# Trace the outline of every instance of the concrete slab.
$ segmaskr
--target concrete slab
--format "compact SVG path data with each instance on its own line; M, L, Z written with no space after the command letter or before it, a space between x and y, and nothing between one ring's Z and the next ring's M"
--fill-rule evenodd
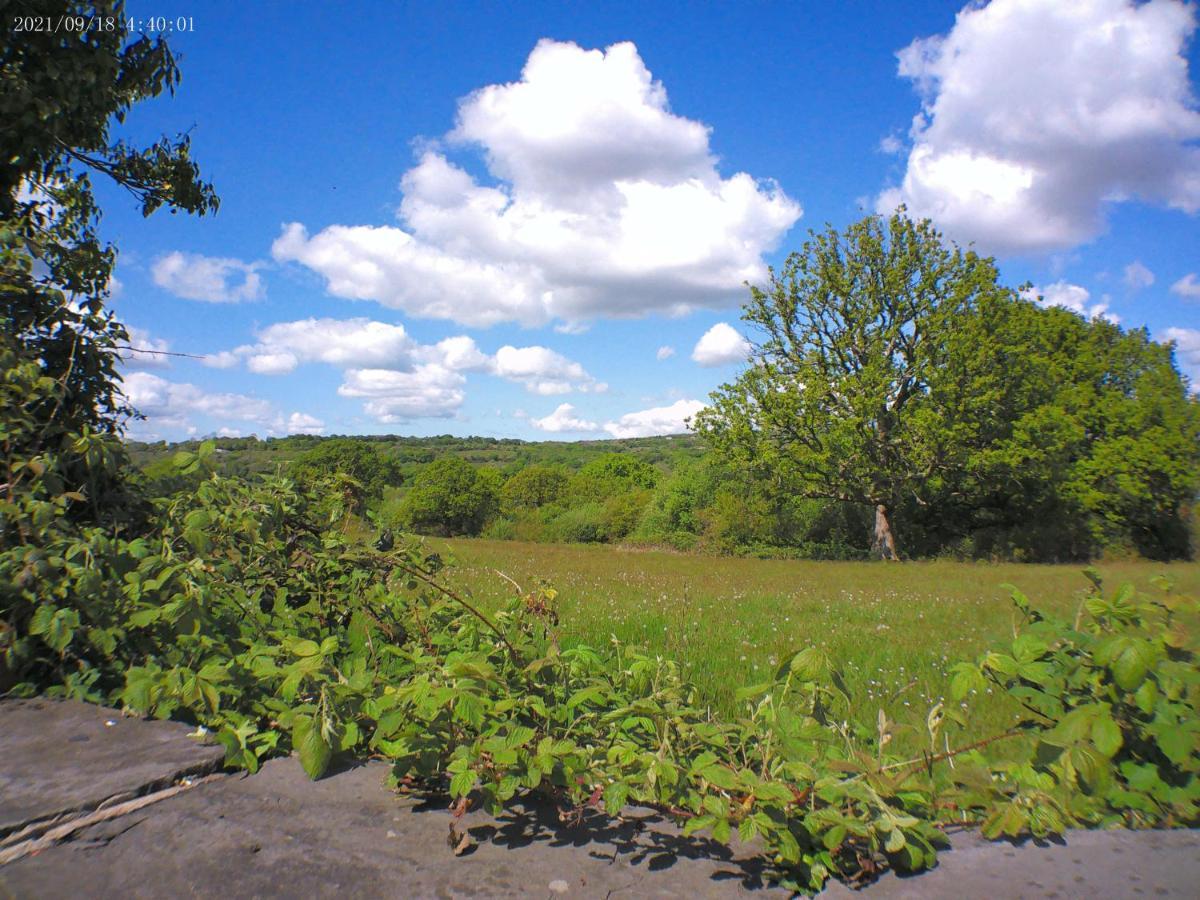
M627 810L623 821L597 815L576 826L563 825L551 806L518 806L496 819L474 811L455 825L470 832L476 846L457 858L447 842L452 818L442 802L396 795L383 786L389 766L377 761L348 766L313 784L293 758L269 761L256 776L227 776L131 813L78 831L68 842L0 867L0 897L311 897L728 897L751 891L785 895L765 882L752 846L725 847L702 838L684 839L675 827L648 810ZM988 843L972 832L955 835L937 870L908 879L889 874L864 890L869 898L1197 897L1200 883L1200 832L1069 832L1063 841L1045 845ZM114 713L99 708L67 709L44 704L0 704L0 808L44 810L145 780L145 772L162 774L172 766L147 767L147 751L126 743L124 755L113 751L99 767L92 750L112 729L129 727L125 741L141 734L159 750L185 738L186 726L125 720L105 729ZM48 803L27 786L9 793L23 778L60 798ZM849 889L835 883L822 896L847 898ZM89 777L106 787L87 792ZM75 733L87 734L88 741L68 740ZM189 743L172 751L201 749Z
M126 718L113 710L79 702L41 699L0 701L0 838L30 823L81 810L90 810L111 797L137 794L169 784L181 776L216 770L224 759L223 747L203 744L187 735L190 729L178 723Z
M211 783L117 820L79 832L74 841L0 868L0 897L6 889L16 897L78 896L147 898L168 896L373 898L380 897L635 897L734 896L761 885L760 864L749 847L732 850L705 840L682 839L677 829L647 811L631 811L629 821L601 820L573 828L563 827L552 808L521 806L495 820L478 811L460 821L478 843L469 853L456 858L447 842L452 817L445 808L392 794L382 786L389 766L373 761L309 783L294 758L268 762L257 775Z
M971 898L1085 898L1100 900L1141 897L1192 900L1200 895L1200 833L1194 830L1114 831L1071 831L1053 842L988 842L976 832L964 832L952 836L952 849L939 854L939 866L930 872L902 878L889 872L863 892L854 892L840 884L832 884L820 896L831 898L861 897L864 892L868 900L959 900Z

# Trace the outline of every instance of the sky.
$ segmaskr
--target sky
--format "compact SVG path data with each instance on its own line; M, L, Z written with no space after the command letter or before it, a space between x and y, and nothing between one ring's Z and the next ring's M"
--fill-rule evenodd
M1175 342L1178 367L1200 386L1200 118L1197 7L1172 0L994 0L990 4L863 2L827 3L187 3L129 3L130 16L180 18L187 29L170 37L183 71L176 95L140 104L117 134L144 143L181 131L222 201L216 216L142 215L122 190L100 184L104 236L120 248L110 308L130 327L132 346L190 356L127 354L124 392L145 417L127 429L132 439L177 440L206 435L445 434L565 440L678 433L715 388L738 377L752 337L739 316L749 290L816 231L905 205L912 216L930 217L947 238L997 259L1003 282L1055 303Z

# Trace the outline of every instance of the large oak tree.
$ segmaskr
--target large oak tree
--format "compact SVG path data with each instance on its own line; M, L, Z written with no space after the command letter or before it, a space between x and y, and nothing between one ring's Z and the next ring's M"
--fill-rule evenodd
M743 318L758 329L751 364L734 384L725 385L712 395L712 405L697 415L695 426L723 456L740 466L766 473L802 496L869 505L874 511L873 554L886 559L899 558L892 514L902 503L926 503L941 471L956 464L945 430L935 424L938 413L927 401L931 379L945 363L955 319L986 303L1012 297L1000 284L992 261L945 243L929 221L913 222L901 211L889 219L871 215L840 232L832 228L815 235L776 272L772 269L767 289L753 287Z

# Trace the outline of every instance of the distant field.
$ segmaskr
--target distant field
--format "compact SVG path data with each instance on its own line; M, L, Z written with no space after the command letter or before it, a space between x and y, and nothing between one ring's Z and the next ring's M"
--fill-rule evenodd
M527 587L542 578L558 589L565 641L604 645L613 636L677 659L717 710L732 711L736 688L765 680L771 667L789 653L809 645L823 646L844 668L847 681L862 702L854 715L873 723L881 705L893 719L922 727L929 705L948 693L948 665L974 656L1012 633L1014 609L1001 583L1014 583L1043 609L1073 616L1089 584L1077 566L927 562L884 564L714 558L588 545L554 545L466 539L428 541L432 547L448 546L459 563L450 578L493 604L512 590L494 571L499 570ZM1153 576L1166 573L1182 592L1200 592L1200 563L1117 562L1097 565L1109 590L1126 580L1148 591ZM1017 710L985 695L972 700L976 734L1003 729Z

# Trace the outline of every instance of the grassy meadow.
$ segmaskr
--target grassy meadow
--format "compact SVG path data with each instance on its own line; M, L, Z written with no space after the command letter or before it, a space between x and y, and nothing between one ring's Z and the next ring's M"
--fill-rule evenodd
M432 549L448 548L456 562L449 579L490 605L513 591L497 570L528 587L543 579L558 590L564 643L607 644L612 636L676 659L717 711L733 712L737 688L766 680L772 667L788 654L811 644L824 648L841 667L858 704L855 716L873 724L880 708L914 730L897 736L897 744L918 746L929 706L949 694L948 666L976 655L1012 634L1016 614L1003 583L1016 584L1039 608L1073 617L1090 585L1079 566L1065 566L929 561L895 563L829 562L708 557L594 545L537 544L473 539L427 540ZM1097 564L1109 590L1128 580L1146 591L1154 575L1167 574L1182 593L1200 592L1200 563L1120 562ZM1015 705L984 694L970 699L971 736L981 736L1006 728L1018 713Z

